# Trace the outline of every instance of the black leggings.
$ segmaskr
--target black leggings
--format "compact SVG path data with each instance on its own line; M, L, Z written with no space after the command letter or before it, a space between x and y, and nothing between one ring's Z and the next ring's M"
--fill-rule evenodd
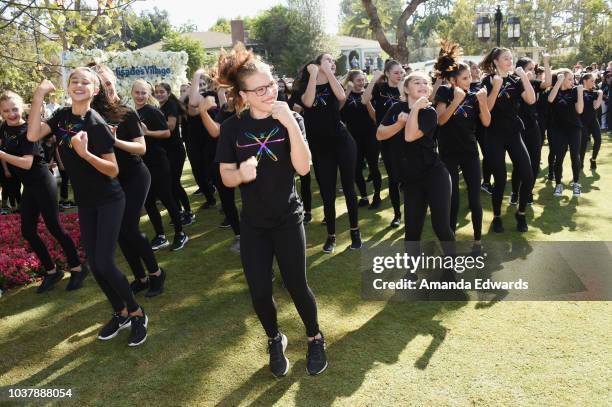
M374 196L379 196L381 189L381 174L378 167L379 153L379 144L375 137L375 132L368 134L352 134L355 140L357 152L356 159L356 166L355 181L360 193L360 197L367 197L367 191L366 182L363 176L363 171L362 164L365 158L368 165L369 171L373 182L374 192Z
M434 232L441 242L455 242L455 236L450 226L450 211L452 187L449 172L443 164L439 164L428 171L426 175L417 180L412 180L402 183L404 196L405 228L405 241L420 241L428 207L429 206L431 213L431 219Z
M69 180L70 182L69 176L67 171L63 170L59 170L60 175L61 179L60 188L60 199L66 201L64 200L68 200L69 190Z
M122 221L118 242L122 252L135 277L143 280L146 276L142 263L144 263L149 273L154 273L158 271L159 267L150 244L145 234L141 232L139 226L142 209L148 193L151 182L151 177L147 168L143 163L128 171L129 173L120 174L119 179L125 194L126 200L125 209Z
M486 141L487 131L485 127L481 123L477 123L476 132L476 138L482 154L482 173L483 183L491 184L492 171L490 167L486 153Z
M37 226L39 215L42 215L43 220L49 232L58 242L62 248L66 257L68 266L72 268L79 266L80 262L75 244L60 223L57 201L57 185L55 179L50 173L46 171L42 179L37 180L36 184L32 185L25 185L20 209L21 213L21 232L24 238L30 245L47 271L53 270L55 266L46 246L37 231Z
M356 193L354 188L356 159L356 148L354 140L346 131L341 135L327 137L326 146L318 146L314 149L313 162L317 180L319 184L321 196L323 201L327 231L329 235L335 234L336 212L335 207L337 174L339 168L342 187L346 202L351 230L358 227L358 210Z
M204 137L204 135L198 134L192 134L192 140L187 143L187 150L186 150L191 166L194 178L199 188L208 201L214 200L214 191L207 165L205 146L204 142L200 140L193 140L194 137Z
M554 175L556 184L560 184L562 179L563 162L569 146L572 167L573 181L578 183L579 181L581 167L580 154L580 144L582 135L581 128L568 126L564 128L551 127L548 131L549 141L553 148L555 155Z
M380 141L380 150L384 165L387 173L389 194L390 198L394 210L394 214L397 218L401 215L400 204L400 188L398 180L397 181L398 174L394 174L392 170L392 162L393 156L392 147L388 141Z
M115 312L119 312L127 307L128 312L135 312L139 308L126 277L117 267L115 263L115 248L120 231L125 204L125 199L122 195L121 199L95 207L78 207L81 236L91 270L93 275L112 306Z
M183 173L183 169L186 158L186 151L182 144L166 151L170 165L172 177L172 193L176 201L179 208L189 212L191 211L190 203L186 192L181 183L181 178Z
M300 176L300 193L303 203L305 212L311 212L312 208L312 201L311 180L311 176L310 172L304 176Z
M240 227L239 216L235 201L235 188L228 188L223 183L221 177L219 164L216 164L215 181L218 190L222 208L225 215L230 224L235 235L240 235Z
M483 211L480 199L480 183L481 179L480 166L480 162L478 152L474 154L467 153L460 155L455 154L441 156L450 175L452 187L450 213L450 226L453 232L456 230L460 198L459 191L459 169L460 167L467 187L468 199L474 234L474 240L481 240Z
M596 161L601 145L601 132L600 125L597 119L593 119L590 123L583 123L582 132L580 152L580 156L581 162L583 165L586 152L587 146L590 140L591 134L595 143L593 143L592 159Z
M242 220L241 225L242 234L240 254L254 309L268 337L273 338L278 335L278 328L276 304L273 297L272 274L273 261L275 256L283 282L293 301L306 329L307 336L314 337L319 333L319 327L317 319L317 308L315 298L307 283L306 272L306 244L304 228L302 223L271 229L265 229L253 228Z
M20 204L21 198L21 184L19 180L13 175L10 177L6 177L5 178L3 174L2 185L2 203L8 202L12 207L16 207ZM2 171L1 167L0 171Z
M145 209L154 228L157 235L164 235L164 230L161 217L156 204L156 199L159 198L168 211L174 225L174 229L177 234L182 232L182 226L180 214L176 201L172 194L172 184L171 171L168 161L165 157L154 165L148 166L151 176L151 187L148 193L145 203Z
M492 203L494 216L501 216L501 208L507 177L505 154L507 150L514 167L517 172L517 179L520 183L519 198L519 212L524 212L526 208L528 199L534 183L532 169L528 151L519 133L512 135L506 135L499 133L494 133L488 130L486 146L489 163L491 167L495 183L492 196Z
M541 151L542 147L541 140L541 135L539 126L538 126L525 130L521 135L528 152L530 160L534 183L538 175L540 169ZM511 181L512 185L512 192L517 193L520 188L520 179L516 167L513 167L512 177ZM533 184L530 190L530 195L533 190Z

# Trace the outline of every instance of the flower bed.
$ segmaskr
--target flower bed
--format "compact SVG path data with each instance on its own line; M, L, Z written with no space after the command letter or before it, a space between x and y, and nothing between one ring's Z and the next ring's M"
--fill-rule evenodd
M29 245L23 238L21 232L21 223L19 214L0 216L0 288L5 289L27 284L35 280L40 273L44 272L42 265L38 258ZM61 246L50 234L40 218L38 225L38 231L43 241L46 245L53 260L65 269L67 265ZM60 221L66 231L76 244L81 260L84 261L85 255L80 243L80 235L78 217L76 213L70 214L60 213Z

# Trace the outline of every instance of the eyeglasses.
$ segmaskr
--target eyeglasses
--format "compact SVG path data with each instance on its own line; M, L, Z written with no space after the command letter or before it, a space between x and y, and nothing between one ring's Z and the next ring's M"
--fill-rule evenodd
M254 89L242 89L243 91L248 92L253 92L258 96L263 96L267 93L269 88L277 88L279 84L275 81L271 81L268 85L258 87Z

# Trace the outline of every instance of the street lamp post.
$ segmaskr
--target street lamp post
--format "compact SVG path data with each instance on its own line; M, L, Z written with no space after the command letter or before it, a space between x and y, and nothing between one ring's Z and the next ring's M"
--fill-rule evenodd
M498 4L496 9L495 16L495 21L497 30L496 35L496 43L497 47L500 47L501 41L501 26L503 19L503 15L501 11L501 8Z
M483 15L478 16L476 20L477 32L477 37L484 41L488 41L490 38L491 27L490 26L491 21L489 17L490 11L479 11L478 13ZM519 17L509 17L507 22L508 28L508 38L514 40L520 39L520 21ZM496 25L496 44L499 48L501 44L501 28L503 21L503 14L499 5L497 4L494 15L494 21Z

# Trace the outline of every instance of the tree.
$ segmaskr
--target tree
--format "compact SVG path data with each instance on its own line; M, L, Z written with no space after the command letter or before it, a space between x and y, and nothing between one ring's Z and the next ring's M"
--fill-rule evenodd
M150 45L159 41L171 31L173 30L169 18L168 10L159 10L156 6L153 10L141 12L139 16L133 15L133 19L130 24L131 31L129 49L138 49Z
M176 51L174 52L185 51L188 55L188 77L192 76L195 71L201 67L204 66L207 60L206 54L199 41L193 39L176 31L170 31L162 40L162 50L165 51Z
M426 2L428 0L411 0L407 6L403 10L396 22L395 27L395 43L391 43L388 39L377 8L373 3L373 0L361 0L370 20L370 27L374 33L376 39L379 43L382 49L391 57L403 63L408 63L410 53L407 45L408 39L408 33L407 26L409 18L413 16L418 6Z
M346 35L361 38L375 39L374 34L370 27L370 20L361 0L342 0L340 6L340 27L339 31L342 35ZM375 0L374 3L376 5L381 24L384 30L394 36L395 24L401 14L403 0Z
M283 66L282 53L287 44L291 31L295 28L294 24L298 21L299 15L294 11L282 5L277 5L265 11L254 19L250 32L250 39L256 43L259 48L265 50L267 61L276 67L277 70L284 70L288 67Z
M231 33L231 28L230 21L223 17L219 17L221 18L218 18L214 25L209 28L208 31L227 33Z

